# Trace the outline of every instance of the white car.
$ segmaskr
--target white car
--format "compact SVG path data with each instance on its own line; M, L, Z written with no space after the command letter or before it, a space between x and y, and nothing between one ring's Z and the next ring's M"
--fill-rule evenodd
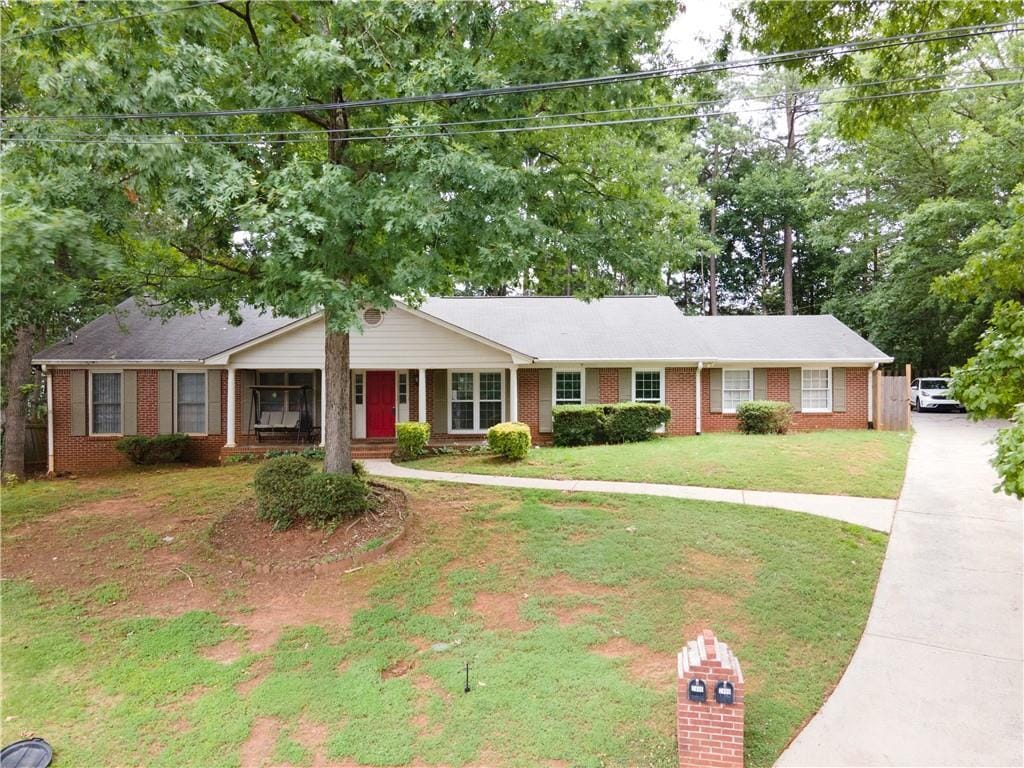
M911 384L911 408L918 411L933 410L955 410L963 413L967 411L960 402L948 396L948 392L950 384L949 379L937 377L914 379Z

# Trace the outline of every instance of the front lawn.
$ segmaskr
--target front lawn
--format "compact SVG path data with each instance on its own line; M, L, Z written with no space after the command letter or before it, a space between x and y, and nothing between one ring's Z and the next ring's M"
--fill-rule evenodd
M103 480L34 482L4 492L2 506L20 511L17 520L4 520L3 649L3 742L32 733L49 739L62 766L303 766L326 764L385 766L674 766L675 651L707 625L733 646L747 677L746 760L750 766L769 766L838 680L863 630L885 548L885 535L824 518L779 510L645 497L574 495L407 482L413 528L396 550L360 569L264 570L243 568L217 551L209 532L216 521L249 500L252 466L119 473ZM66 498L26 517L27 500ZM463 693L464 663L470 662L472 693Z
M856 430L836 430L769 436L716 433L690 437L661 438L642 443L565 448L535 448L523 462L507 462L485 453L464 455L454 454L429 457L409 464L420 469L542 478L612 480L741 489L896 498L902 485L910 439L909 433Z

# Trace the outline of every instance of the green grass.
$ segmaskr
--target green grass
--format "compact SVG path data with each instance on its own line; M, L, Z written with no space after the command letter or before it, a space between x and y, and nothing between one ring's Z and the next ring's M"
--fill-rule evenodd
M857 430L840 430L789 434L784 436L762 436L720 433L690 437L658 439L642 443L566 448L536 448L521 462L509 462L488 454L430 456L410 464L420 469L543 478L613 480L743 489L897 498L902 484L911 435L904 433Z
M643 497L563 494L404 483L422 524L415 543L353 575L329 574L340 601L363 598L349 625L290 626L273 647L226 664L204 658L203 651L227 639L245 644L246 634L220 604L169 618L105 614L106 603L124 598L120 584L107 578L82 601L57 588L45 591L21 581L3 580L4 741L30 730L54 743L61 765L238 766L243 745L259 720L272 717L279 727L264 764L310 765L318 749L325 760L373 765L534 766L561 759L574 766L674 766L674 652L708 624L741 658L747 682L746 765L770 766L798 727L816 710L839 677L863 630L885 548L886 536L836 521L779 510ZM198 478L237 492L246 475L230 468L131 477L142 498L164 498L169 506L205 498L213 506L226 503L221 490L194 487ZM478 602L496 594L513 606L514 626L499 621ZM598 652L612 640L630 644L644 665ZM302 742L302 726L315 726L326 735L317 747ZM258 672L264 675L253 689L240 693L238 684ZM471 663L472 694L463 694L463 664Z

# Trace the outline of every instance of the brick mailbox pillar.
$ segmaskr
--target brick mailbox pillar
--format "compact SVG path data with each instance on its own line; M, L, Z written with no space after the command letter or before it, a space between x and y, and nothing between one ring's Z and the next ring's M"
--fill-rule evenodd
M727 645L718 641L711 630L704 630L700 637L690 642L678 655L677 734L680 768L742 768L744 741L744 703L743 678L739 663Z

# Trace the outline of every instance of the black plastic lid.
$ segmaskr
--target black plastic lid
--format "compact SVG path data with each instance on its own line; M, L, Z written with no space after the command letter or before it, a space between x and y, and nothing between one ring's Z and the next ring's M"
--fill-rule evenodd
M42 738L33 738L15 742L0 750L0 768L47 768L51 763L53 754L51 746Z

